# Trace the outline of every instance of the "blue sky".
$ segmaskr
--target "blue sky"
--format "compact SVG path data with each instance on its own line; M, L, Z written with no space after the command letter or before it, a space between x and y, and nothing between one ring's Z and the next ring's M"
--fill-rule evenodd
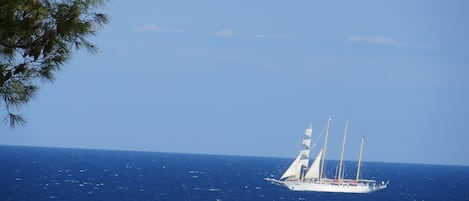
M304 130L311 122L314 129L313 136L318 136L324 128L329 114L333 119L327 157L337 160L345 121L351 120L345 158L352 161L358 158L360 135L366 135L364 160L371 161L469 165L469 123L469 46L468 1L461 1L305 1L110 1L105 10L112 22L91 40L101 48L96 56L80 51L57 75L56 83L45 84L36 98L21 110L29 122L26 126L15 129L0 127L0 144L63 147L263 156L296 157Z

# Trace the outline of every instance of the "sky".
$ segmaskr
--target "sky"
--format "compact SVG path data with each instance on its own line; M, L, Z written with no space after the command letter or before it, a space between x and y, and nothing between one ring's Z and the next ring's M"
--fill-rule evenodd
M4 124L0 128L0 144L34 146L234 155L280 157L294 158L298 153L305 129L311 124L313 128L313 142L319 137L315 153L321 147L328 117L332 116L327 159L338 159L346 120L350 120L345 160L357 160L361 135L366 136L363 159L369 161L457 165L469 165L469 106L469 12L469 1L405 0L381 1L369 0L347 1L290 1L270 0L248 1L178 1L137 0L133 1L110 1L103 11L109 15L111 22L94 37L89 39L101 49L95 55L82 51L76 52L72 60L57 73L55 82L43 84L39 93L29 104L20 110L28 122L25 126L13 129Z

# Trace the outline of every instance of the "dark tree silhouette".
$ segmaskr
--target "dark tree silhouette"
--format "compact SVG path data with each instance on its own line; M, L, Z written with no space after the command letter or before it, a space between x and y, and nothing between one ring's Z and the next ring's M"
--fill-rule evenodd
M97 48L85 38L96 34L97 30L103 27L108 21L107 16L99 11L105 5L105 0L0 0L0 108L0 113L4 122L13 127L24 124L25 120L21 115L17 114L18 109L23 105L29 102L36 93L41 83L54 80L54 73L58 71L62 65L70 60L74 50L85 49L92 53L96 53Z

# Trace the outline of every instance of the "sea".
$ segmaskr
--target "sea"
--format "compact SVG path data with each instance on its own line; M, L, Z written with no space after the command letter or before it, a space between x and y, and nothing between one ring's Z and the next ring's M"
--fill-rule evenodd
M469 166L428 165L369 162L364 162L361 175L365 178L389 182L388 188L369 194L357 194L302 192L291 191L282 186L276 185L264 180L267 177L278 178L294 159L278 158L170 153L74 149L13 146L0 146L0 201L53 201L57 200L72 201L187 201L195 200L212 201L255 201L259 200L300 201L354 200L367 201L450 201L469 200ZM347 161L345 167L345 177L354 178L357 162ZM337 161L326 161L326 172L329 178L334 176Z

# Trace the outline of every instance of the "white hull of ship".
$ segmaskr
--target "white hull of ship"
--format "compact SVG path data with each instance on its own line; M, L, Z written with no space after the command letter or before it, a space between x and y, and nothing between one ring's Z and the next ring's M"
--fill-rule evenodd
M324 182L312 181L308 182L308 181L304 182L296 181L287 181L277 180L269 178L265 180L285 186L291 190L296 191L306 191L323 192L346 193L369 193L386 188L388 184L381 185L377 185L373 183L342 183Z

